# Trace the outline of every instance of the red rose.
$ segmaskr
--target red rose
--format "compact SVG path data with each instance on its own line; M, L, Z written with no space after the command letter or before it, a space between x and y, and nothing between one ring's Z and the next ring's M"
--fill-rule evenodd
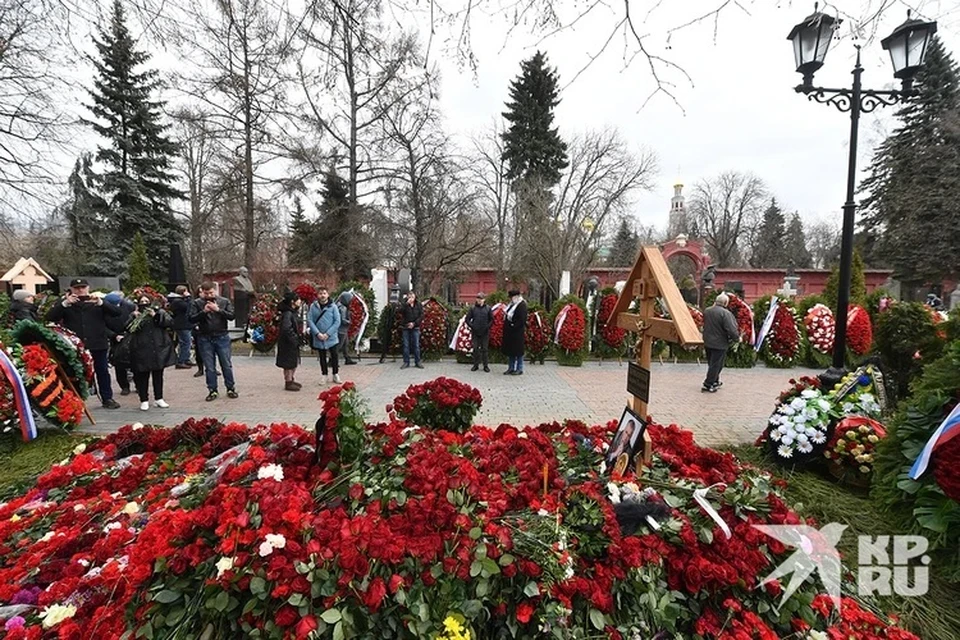
M298 639L306 638L310 633L318 628L318 623L314 617L308 615L300 620L300 621L296 626L295 632Z
M364 604L373 612L377 611L381 605L386 594L387 590L386 584L382 578L376 577L371 583L363 599Z
M390 578L389 585L389 590L391 594L394 594L404 586L404 579L400 576L395 574Z
M277 613L275 619L276 624L281 627L288 627L293 625L298 620L299 615L296 609L288 605L284 605Z
M535 609L535 607L528 602L522 602L517 606L516 617L519 622L526 625L530 620Z

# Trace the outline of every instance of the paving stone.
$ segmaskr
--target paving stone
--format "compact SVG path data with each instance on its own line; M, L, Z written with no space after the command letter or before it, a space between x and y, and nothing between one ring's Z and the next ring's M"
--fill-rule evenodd
M503 423L525 426L572 418L595 424L618 418L626 402L627 363L590 362L581 367L562 367L550 361L544 365L526 364L523 376L504 376L505 365L493 365L491 373L471 372L469 365L459 365L452 358L437 362L426 362L423 370L412 368L400 370L401 361L363 359L359 364L341 367L341 379L354 381L368 403L372 421L386 420L386 406L409 385L446 375L479 388L485 401L476 422L494 426ZM136 395L117 397L122 409L104 410L93 397L89 403L98 425L82 424L81 432L111 433L127 423L140 422L172 426L190 417L212 416L225 421L252 423L290 422L310 426L318 419L320 406L316 396L321 390L319 365L313 358L305 358L296 376L304 386L300 392L284 391L282 373L270 358L233 356L239 399L227 399L221 380L219 399L208 403L204 378L193 378L193 370L168 369L165 375L165 398L172 407L141 412ZM763 429L778 394L788 386L789 378L817 373L807 369L727 369L723 375L724 387L716 394L699 392L706 370L705 364L652 364L650 414L661 424L677 424L693 431L699 443L711 446L752 442Z

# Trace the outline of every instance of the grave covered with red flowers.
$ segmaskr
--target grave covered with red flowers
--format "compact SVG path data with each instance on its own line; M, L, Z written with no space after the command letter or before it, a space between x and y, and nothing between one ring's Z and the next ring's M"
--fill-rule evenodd
M753 525L801 523L770 476L725 454L695 445L691 434L676 427L649 426L657 450L643 477L600 475L600 462L617 423L591 427L573 420L530 428L472 426L463 433L421 428L399 417L378 425L366 424L352 384L324 391L321 436L292 425L251 426L192 419L172 429L134 425L78 448L70 458L41 476L31 489L0 504L0 636L6 640L50 638L373 638L564 638L699 637L707 639L803 637L915 639L884 619L844 598L839 613L811 579L803 582L786 607L778 608L786 584L761 581L794 552ZM712 507L703 510L695 492Z

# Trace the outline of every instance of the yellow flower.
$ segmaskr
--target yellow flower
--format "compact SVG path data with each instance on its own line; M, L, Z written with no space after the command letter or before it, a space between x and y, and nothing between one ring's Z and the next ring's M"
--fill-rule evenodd
M123 513L131 516L136 514L140 512L140 507L137 502L128 502L123 509Z
M466 628L455 618L450 614L443 622L445 631L443 635L439 636L437 640L471 640L471 636L470 631Z
M44 609L40 615L42 619L42 626L46 629L52 628L64 620L71 618L76 614L77 610L75 606L71 605L64 606L62 605L52 605Z
M17 522L22 519L21 518L19 515L15 514L10 518L10 522Z

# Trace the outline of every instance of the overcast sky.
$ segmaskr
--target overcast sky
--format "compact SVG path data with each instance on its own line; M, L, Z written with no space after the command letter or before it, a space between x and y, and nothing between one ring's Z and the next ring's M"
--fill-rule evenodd
M475 75L458 65L438 33L431 50L443 73L441 101L450 131L466 134L484 127L502 112L510 80L518 74L521 61L541 48L559 72L564 92L555 116L563 135L588 128L617 127L633 145L650 147L661 159L655 190L639 196L634 211L639 224L666 226L673 184L678 180L687 185L725 170L751 171L764 180L787 211L799 211L806 220L838 216L845 194L849 116L830 106L813 103L791 89L801 80L795 71L792 50L786 37L793 25L812 12L813 4L764 0L743 3L750 15L732 4L720 14L715 37L713 20L676 31L667 44L667 31L721 4L720 0L665 1L641 26L651 35L646 46L684 68L693 84L677 72L666 72L678 104L662 93L640 108L656 86L645 61L638 58L628 69L623 69L623 37L615 37L607 52L571 83L577 73L602 44L616 18L600 10L572 29L542 40L520 29L507 36L507 23L498 15L474 20L473 43L479 66ZM893 3L876 26L877 39L862 39L865 87L895 88L889 57L878 41L906 19L906 6ZM824 67L815 76L816 85L848 88L855 55L847 21L843 28L844 39L833 43ZM860 166L867 166L872 148L895 123L890 117L895 109L885 108L861 120ZM960 43L955 12L936 3L926 3L925 10L940 17L939 33L950 51ZM840 12L862 15L867 1L837 2Z

